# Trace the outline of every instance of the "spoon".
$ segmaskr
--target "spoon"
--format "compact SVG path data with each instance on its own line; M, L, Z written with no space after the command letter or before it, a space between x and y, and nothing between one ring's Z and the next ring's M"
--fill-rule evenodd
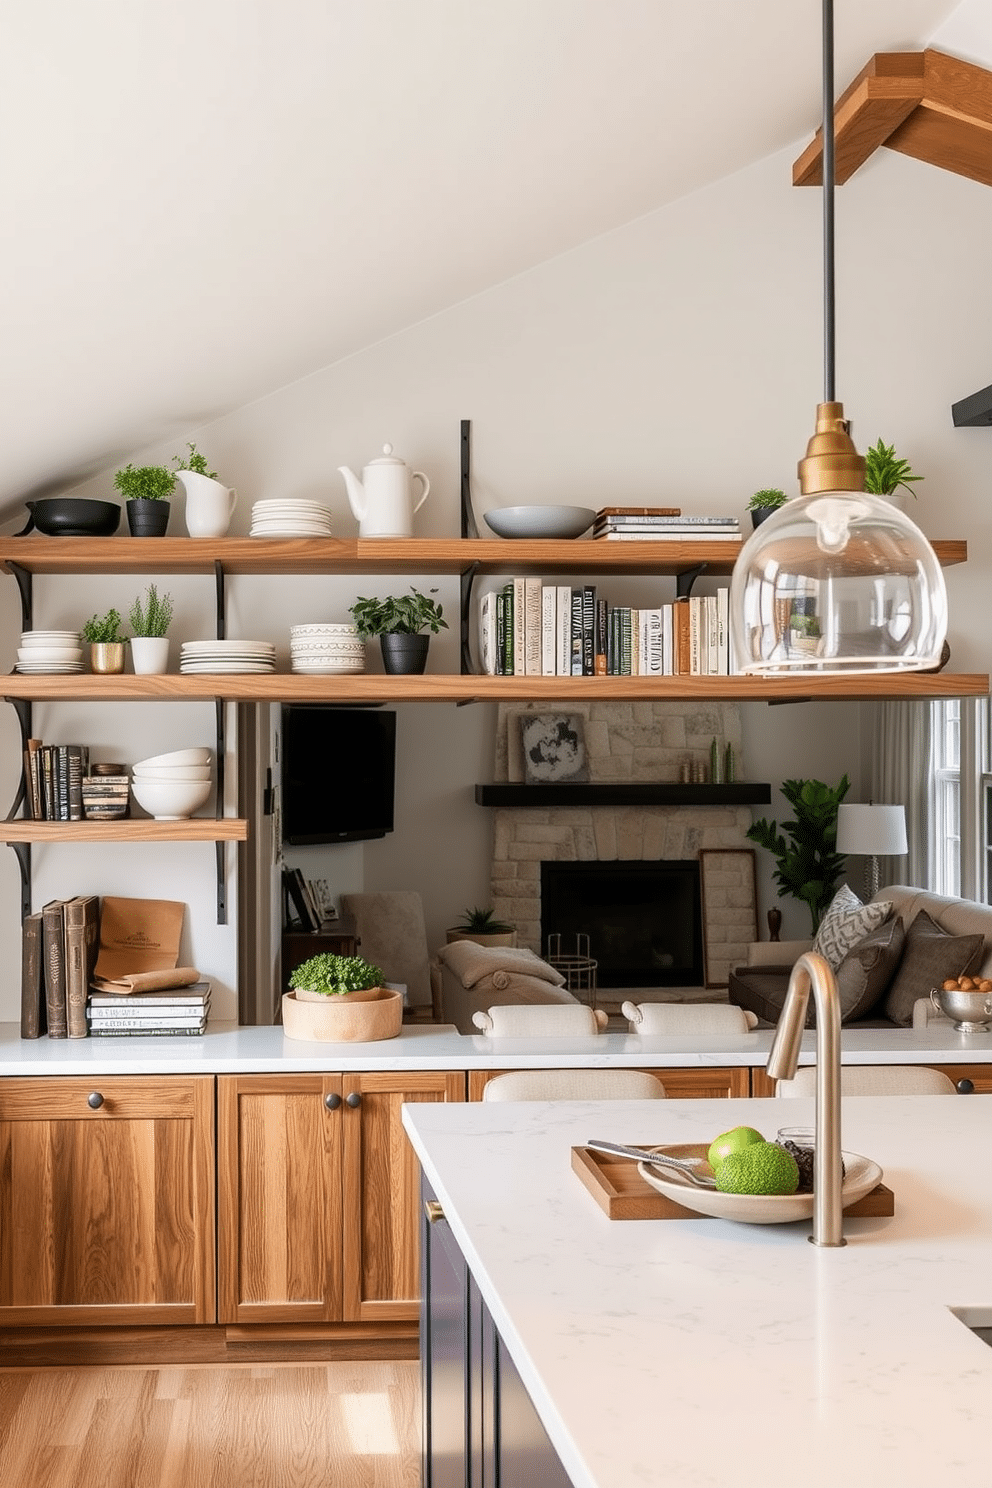
M592 1149L661 1167L667 1167L678 1171L694 1185L702 1188L715 1189L715 1179L698 1171L703 1159L695 1158L679 1158L634 1147L626 1146L598 1139L589 1139L585 1145Z

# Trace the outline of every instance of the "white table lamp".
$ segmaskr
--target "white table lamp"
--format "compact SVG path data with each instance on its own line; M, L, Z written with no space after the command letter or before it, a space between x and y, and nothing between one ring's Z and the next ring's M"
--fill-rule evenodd
M872 898L878 892L880 885L879 857L904 855L908 850L904 805L856 804L841 804L838 808L836 851L846 856L859 855L867 858L865 870L867 897Z

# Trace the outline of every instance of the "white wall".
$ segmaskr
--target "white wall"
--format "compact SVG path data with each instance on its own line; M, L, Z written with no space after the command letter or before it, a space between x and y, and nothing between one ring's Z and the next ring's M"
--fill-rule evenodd
M459 420L473 420L473 483L477 511L525 502L673 502L692 512L742 511L753 488L775 484L791 491L822 391L820 193L790 187L790 164L797 147L564 256L204 428L187 431L241 497L233 531L247 532L253 499L293 494L329 501L342 536L357 531L337 466L361 467L385 442L432 478L432 494L417 520L418 536L457 534ZM985 671L990 664L984 596L991 577L987 493L992 450L990 431L952 429L950 403L992 381L992 288L987 271L992 195L987 189L882 150L837 194L838 387L861 450L881 436L925 474L914 513L929 536L968 538L969 565L948 571L953 669ZM489 813L471 804L471 786L491 770L491 708L436 705L401 708L397 833L362 850L328 849L319 870L339 892L347 888L421 888L433 943L464 905L487 900ZM745 773L754 780L809 775L835 782L846 770L859 787L858 709L852 704L745 708ZM355 593L388 593L395 579L232 580L229 634L277 639L285 662L288 623L343 618ZM103 604L106 582L46 581L43 625L84 618ZM183 599L176 637L208 633L213 589L207 579L169 584ZM125 869L137 892L159 892L160 855L135 849ZM228 939L194 929L212 974L233 981ZM17 919L9 893L0 906L0 945L16 961ZM432 670L458 669L455 631L432 641ZM155 747L161 714L182 714L175 705L148 705L142 712ZM457 610L457 580L441 579L440 596L453 619ZM168 460L182 442L135 453L134 460ZM774 902L769 863L762 863L761 912ZM106 710L95 710L90 733L115 737ZM802 912L785 903L786 932L804 933ZM210 919L206 892L196 889L195 926ZM112 472L80 490L81 494L108 496ZM0 1014L16 1016L17 993L11 981ZM205 855L211 873L212 851L197 847L183 854L184 863ZM78 892L82 875L77 855L67 875ZM776 791L768 815L782 817L784 803ZM183 532L179 500L169 530Z

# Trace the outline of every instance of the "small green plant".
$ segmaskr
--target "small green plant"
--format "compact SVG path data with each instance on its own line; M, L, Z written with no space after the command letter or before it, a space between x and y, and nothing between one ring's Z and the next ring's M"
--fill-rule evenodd
M411 586L411 595L378 599L359 597L350 610L359 634L366 637L387 634L414 634L429 630L435 634L448 625L442 617L442 606ZM433 588L431 594L438 593Z
M176 456L172 459L177 471L188 470L211 479L217 479L217 471L208 470L206 458L197 451L195 444L189 442L187 446L189 452L187 456Z
M113 607L102 617L95 615L84 623L81 634L84 640L92 644L112 644L124 642L126 638L122 635L120 629L122 621L121 614Z
M748 504L747 510L766 509L776 509L784 504L788 498L785 492L779 489L771 488L765 488L754 492Z
M816 616L808 615L793 611L789 620L789 630L799 636L810 638L817 638L821 635L819 621Z
M454 927L458 930L474 933L495 934L503 934L512 933L514 927L507 923L499 921L494 918L496 912L491 908L477 908L466 908L463 912L463 919Z
M321 953L306 960L294 969L289 979L289 988L307 990L330 996L378 987L383 984L384 972L378 967L360 956L349 956Z
M159 595L155 584L150 584L146 591L144 604L140 596L135 599L129 611L128 619L133 635L137 637L160 638L165 637L173 616L173 602L170 594Z
M774 877L779 886L779 897L792 896L805 903L810 911L814 935L845 868L845 858L836 853L837 809L849 789L850 782L846 774L835 788L815 780L785 780L780 790L795 812L795 820L784 821L780 833L776 821L757 820L745 835L774 854L777 861Z
M907 460L896 457L894 446L886 446L880 438L876 445L866 450L864 491L874 494L891 495L901 486L915 497L911 484L925 478L912 473L911 466Z
M174 475L166 467L150 466L135 467L129 464L114 474L114 485L127 500L167 500L174 488Z

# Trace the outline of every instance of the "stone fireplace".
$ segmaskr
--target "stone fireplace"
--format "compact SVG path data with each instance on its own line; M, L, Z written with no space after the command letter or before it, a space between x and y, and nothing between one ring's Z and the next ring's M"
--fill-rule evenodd
M706 803L702 804L672 805L513 805L494 808L491 890L495 914L516 924L520 943L542 955L542 864L557 862L697 862L700 849L737 849L751 847L745 835L753 819L750 806ZM498 715L494 782L524 782L519 715L558 712L582 716L590 784L678 784L688 765L708 766L714 738L721 762L731 745L737 780L744 775L739 707L733 703L592 702L566 703L501 704ZM726 985L728 968L744 959L746 945L755 935L751 858L746 854L729 854L704 897L702 933L707 945L708 985ZM684 985L702 985L702 976Z

